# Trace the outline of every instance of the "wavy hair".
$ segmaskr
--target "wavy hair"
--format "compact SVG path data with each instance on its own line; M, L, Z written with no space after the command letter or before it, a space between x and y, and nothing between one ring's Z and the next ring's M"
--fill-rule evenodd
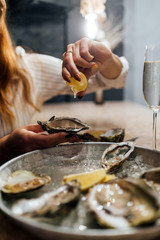
M38 111L40 110L34 105L34 104L31 99L31 86L29 80L31 77L27 71L19 66L19 59L20 57L16 55L15 51L15 47L12 42L9 32L7 28L6 19L6 12L7 8L5 0L0 0L0 112L1 120L7 122L13 126L15 121L15 117L11 109L13 105L12 101L14 98L15 94L13 91L13 85L17 90L20 85L22 86L22 98L30 105ZM12 99L8 97L8 96L12 96Z

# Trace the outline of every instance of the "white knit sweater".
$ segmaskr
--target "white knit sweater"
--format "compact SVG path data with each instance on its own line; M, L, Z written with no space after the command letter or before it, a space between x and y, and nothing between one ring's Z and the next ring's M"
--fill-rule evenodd
M53 97L60 95L67 95L65 94L73 95L73 92L71 91L69 86L67 86L62 78L61 72L62 70L62 60L47 55L37 54L31 54L25 53L24 49L20 47L17 47L16 51L18 55L22 57L23 62L26 69L30 74L32 78L32 99L35 104L39 107L47 100ZM87 93L95 92L96 90L101 89L120 88L124 87L127 73L128 69L128 63L125 57L120 57L123 67L122 71L119 77L113 80L107 79L102 76L99 72L93 77L88 81ZM12 110L15 116L16 120L14 128L21 127L30 124L31 119L35 113L35 109L22 100L22 90L20 86L18 90L15 93L16 97L14 101ZM13 130L11 126L5 123L3 125L1 120L0 123L0 138L8 134Z

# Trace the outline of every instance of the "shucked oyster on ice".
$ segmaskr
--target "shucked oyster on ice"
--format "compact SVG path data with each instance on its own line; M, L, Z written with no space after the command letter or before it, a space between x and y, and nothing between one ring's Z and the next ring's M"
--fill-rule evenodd
M109 142L122 142L124 138L125 132L125 130L120 128L116 128L118 129L111 129L106 132L105 133L100 135L101 141L104 142L102 141Z
M44 215L49 214L51 215L56 213L59 210L65 205L67 204L78 200L80 196L80 183L75 180L73 180L60 187L56 190L48 193L43 194L43 195L37 198L31 199L23 199L18 201L12 206L12 210L14 214L20 215L33 217L36 216L40 216Z
M154 222L158 217L158 211L159 207L156 196L152 190L144 181L140 179L128 178L120 179L112 180L106 183L102 184L95 185L89 192L87 196L87 204L89 208L94 214L97 220L100 225L109 227L114 228L123 228L142 225L142 224Z
M117 143L113 144L106 148L106 149L103 153L101 159L101 166L105 168L106 172L112 172L118 169L130 155L133 152L134 148L134 144L131 142L120 142L122 143Z
M51 178L49 176L45 175L36 174L30 171L22 170L18 170L14 172L7 178L7 179L5 183L2 187L1 191L5 193L9 193L14 194L27 191L29 190L38 188L50 182L51 180Z
M145 180L149 186L151 186L159 195L159 200L160 198L160 167L156 167L158 168L154 168L147 171L143 173L140 177L141 178Z
M54 116L48 121L37 121L37 123L41 126L44 131L46 131L51 134L52 133L62 132L75 133L79 132L83 130L89 129L89 125L88 124L83 122L76 118L64 117L55 118L55 116Z

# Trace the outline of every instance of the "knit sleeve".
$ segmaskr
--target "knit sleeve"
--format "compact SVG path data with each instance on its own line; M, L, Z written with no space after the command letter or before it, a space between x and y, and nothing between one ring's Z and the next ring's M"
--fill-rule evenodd
M31 75L36 89L37 99L43 103L45 101L50 99L51 98L59 95L72 94L72 92L69 87L65 84L65 82L62 77L62 60L59 59L51 56L39 54L27 54L25 58L25 62L27 66L27 69Z

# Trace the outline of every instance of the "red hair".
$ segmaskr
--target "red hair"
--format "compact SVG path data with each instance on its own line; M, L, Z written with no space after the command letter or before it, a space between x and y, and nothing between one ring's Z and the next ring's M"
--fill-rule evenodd
M2 121L6 121L12 125L13 126L15 119L15 117L12 111L11 112L12 103L8 98L8 96L13 96L14 99L14 94L12 89L15 85L18 89L18 86L22 85L22 95L24 100L34 108L38 111L40 110L34 105L34 104L31 99L31 88L30 83L28 78L31 77L28 72L24 69L19 67L18 63L19 59L20 58L16 55L14 46L12 45L12 41L9 33L7 28L6 19L6 9L7 9L6 5L5 0L0 0L0 114Z

